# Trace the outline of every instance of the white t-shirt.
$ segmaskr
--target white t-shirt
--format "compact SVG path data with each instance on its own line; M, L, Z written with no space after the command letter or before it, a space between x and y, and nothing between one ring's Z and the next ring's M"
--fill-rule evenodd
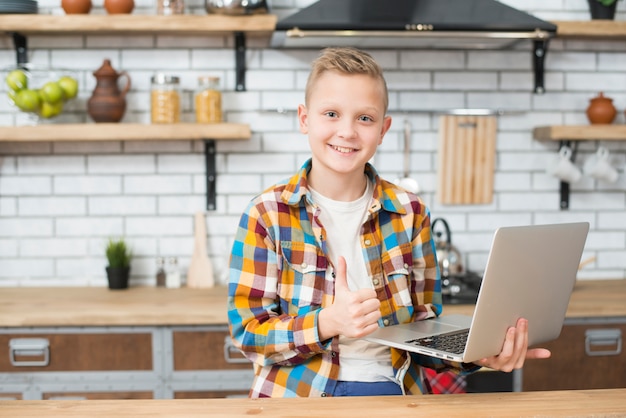
M368 216L368 209L373 193L373 185L367 180L367 188L363 196L354 201L348 202L331 200L311 189L314 202L320 207L320 220L326 231L328 249L331 260L336 264L338 257L342 256L346 259L348 287L352 290L367 288L374 288L367 271L360 241L362 226ZM369 382L394 380L390 351L388 347L361 339L350 338L339 335L340 364L339 380ZM330 268L326 275L333 275Z

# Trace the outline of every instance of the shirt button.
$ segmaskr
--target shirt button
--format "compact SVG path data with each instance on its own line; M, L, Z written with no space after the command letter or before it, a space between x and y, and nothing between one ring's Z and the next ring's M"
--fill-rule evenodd
M303 262L301 265L301 266L304 270L307 266L307 263Z
M371 243L372 242L368 239L367 238L364 242L365 245L369 246Z
M384 325L387 326L391 323L390 322L388 319L384 319L383 322Z
M378 279L374 279L373 281L373 285L376 286L379 284L379 280Z
M327 392L326 394L325 392L321 394L321 397L327 397Z
M407 269L408 269L409 265L406 263L404 263L404 268Z
M335 358L337 355L337 353L333 351L332 353L331 351L331 357Z

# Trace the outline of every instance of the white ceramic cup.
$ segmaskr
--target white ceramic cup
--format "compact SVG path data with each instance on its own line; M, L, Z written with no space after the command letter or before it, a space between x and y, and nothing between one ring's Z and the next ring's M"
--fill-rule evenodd
M547 173L558 178L562 181L569 183L574 183L580 180L582 176L580 169L571 161L572 151L568 146L562 146L559 151L559 154L549 162L547 169Z
M609 161L610 156L609 151L606 147L600 146L595 154L589 157L584 164L583 169L584 174L599 180L605 181L613 184L618 178L618 173L616 169L612 167Z

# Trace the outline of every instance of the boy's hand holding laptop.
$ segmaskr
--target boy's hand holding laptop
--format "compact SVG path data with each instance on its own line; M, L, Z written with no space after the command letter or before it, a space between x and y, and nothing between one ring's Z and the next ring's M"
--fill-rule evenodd
M507 330L506 337L501 352L497 355L472 362L478 365L505 372L510 372L515 369L519 369L523 367L525 359L543 359L548 358L552 355L549 350L542 348L538 348L528 349L528 319L519 318L515 327L511 327Z

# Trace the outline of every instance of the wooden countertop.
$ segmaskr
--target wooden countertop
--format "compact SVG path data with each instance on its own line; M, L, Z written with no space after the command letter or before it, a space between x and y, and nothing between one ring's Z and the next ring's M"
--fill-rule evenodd
M141 326L172 325L214 325L227 323L226 310L226 287L219 286L211 289L194 289L188 288L172 289L149 287L133 287L123 290L111 290L100 287L54 287L46 288L38 287L0 288L0 327L55 326ZM600 281L579 281L572 295L567 314L567 318L596 317L626 317L626 280L604 280ZM445 305L444 314L457 313L472 315L473 305Z
M107 417L126 418L144 416L157 417L231 417L309 417L313 416L326 417L412 417L424 416L433 417L525 417L548 416L587 417L591 416L622 417L626 415L626 389L493 393L419 396L343 397L333 398L249 399L149 400L27 401L0 401L0 415L15 418L48 417Z
M161 325L210 325L227 323L226 310L227 287L222 286L209 289L180 288L173 289L150 287L133 287L122 290L112 290L102 287L66 287L0 288L0 327L49 326L122 326Z
M566 316L570 318L603 317L626 317L626 280L579 280L576 284L570 299ZM458 314L473 315L474 305L444 305L444 314Z

